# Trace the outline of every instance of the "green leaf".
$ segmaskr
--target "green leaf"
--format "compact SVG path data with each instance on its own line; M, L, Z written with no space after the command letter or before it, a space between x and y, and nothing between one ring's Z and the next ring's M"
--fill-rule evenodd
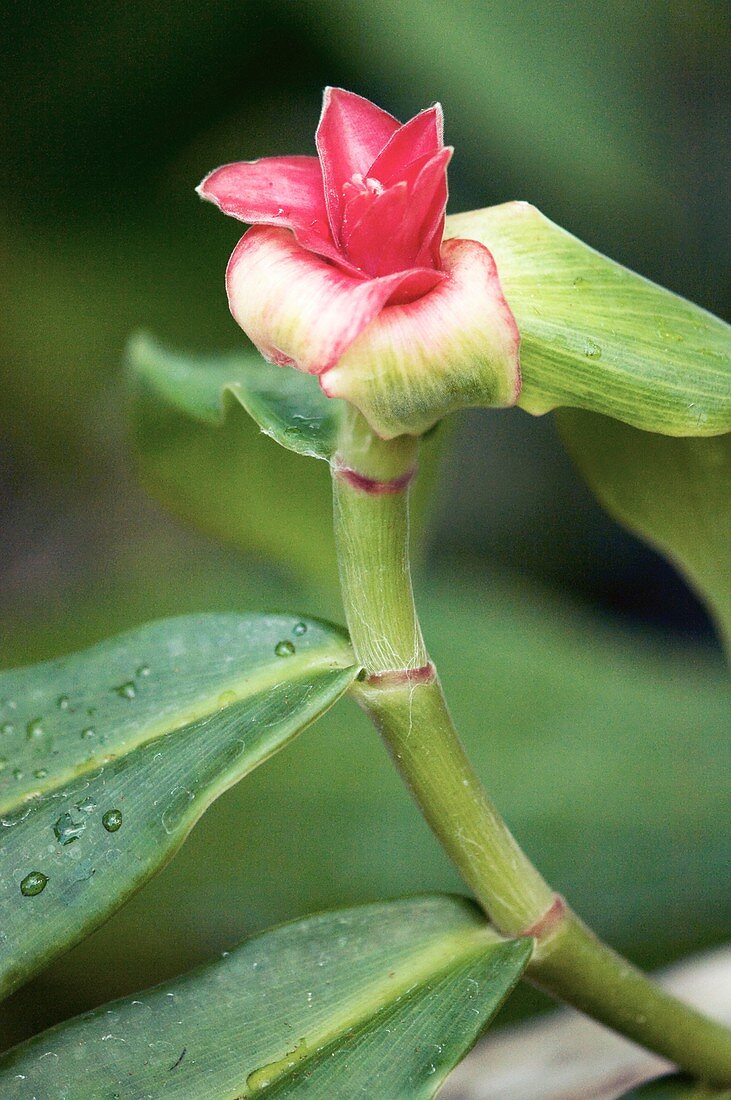
M23 1076L23 1094L47 1099L152 1096L159 1098L327 1097L331 1100L347 1100L357 1094L399 1100L421 1100L434 1096L449 1071L464 1056L520 978L533 948L530 940L501 941L472 904L460 898L432 896L381 903L306 918L254 937L222 958L180 978L97 1009L34 1038L0 1058L0 1084L10 1091Z
M346 690L356 674L349 645L337 629L314 621L282 616L250 616L210 614L153 623L75 655L0 674L2 769L0 776L0 822L2 829L0 896L0 992L7 993L101 923L169 859L211 802L323 713Z
M208 533L264 555L268 560L325 585L336 584L337 572L331 521L332 507L330 477L323 463L302 462L289 448L324 458L330 452L339 404L325 397L314 378L268 364L254 352L204 358L177 354L142 336L130 344L128 357L135 442L146 487L186 520L191 520ZM257 427L257 419L262 429L284 446L275 448Z
M447 223L448 236L478 239L493 252L507 300L515 315L521 335L522 392L518 404L535 415L563 405L596 411L645 430L678 436L710 436L731 430L731 329L715 316L606 258L548 220L530 204L515 202L450 217Z
M728 565L731 534L731 434L703 439L679 439L641 431L597 414L563 409L558 415L559 429L568 451L600 502L613 517L648 541L681 569L715 614L727 642L731 644L731 570Z
M128 370L136 444L146 486L177 513L213 534L258 552L320 588L337 592L337 569L332 528L332 499L330 477L323 463L300 462L300 454L328 460L334 451L343 402L326 397L313 377L268 363L255 352L200 357L170 351L147 336L133 338L128 349ZM432 502L441 438L432 438L424 445L412 509L414 544L418 542L428 504ZM282 445L274 448L266 434Z
M700 1084L683 1075L670 1075L658 1078L623 1094L619 1100L714 1100L731 1100L731 1089L718 1089Z
M192 356L173 353L146 335L140 334L129 341L128 360L134 383L148 387L171 406L204 423L223 424L228 401L238 402L259 425L262 430L288 450L327 460L335 450L341 403L326 397L315 379L298 371L270 364L253 352L213 356Z
M727 839L718 823L728 818L728 779L720 764L728 739L728 676L714 652L686 639L682 644L616 619L609 621L521 576L510 579L465 568L447 577L431 574L419 591L426 635L468 753L524 847L536 857L548 879L608 941L648 969L724 941L731 919ZM309 912L402 894L461 890L459 880L406 791L365 714L348 702L332 708L314 727L214 803L174 859L96 933L54 964L0 1014L0 1024L17 1040L90 1007L180 973L249 934ZM26 650L32 643L28 622L20 622L3 644ZM90 630L80 605L75 629ZM517 1012L518 999L511 999L507 1012Z

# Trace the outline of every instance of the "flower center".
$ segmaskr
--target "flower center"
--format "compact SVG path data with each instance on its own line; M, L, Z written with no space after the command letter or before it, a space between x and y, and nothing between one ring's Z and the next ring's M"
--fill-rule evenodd
M343 196L347 202L353 198L357 194L377 196L383 193L384 189L383 185L378 179L371 177L365 177L360 173L354 173L349 181L343 185Z

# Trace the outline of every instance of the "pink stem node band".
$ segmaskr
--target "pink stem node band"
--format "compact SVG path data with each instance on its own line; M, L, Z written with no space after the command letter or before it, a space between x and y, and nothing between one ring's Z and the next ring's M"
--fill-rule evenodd
M387 480L380 480L369 477L355 470L336 461L333 467L335 476L356 490L371 495L385 495L403 492L416 476L418 468L415 466L398 477Z
M532 924L517 934L522 938L533 938L540 942L548 938L551 934L562 921L567 910L567 905L563 897L557 894L551 906Z
M417 668L409 668L385 671L372 674L366 680L367 685L373 687L396 687L411 684L421 684L432 683L436 677L436 670L431 662Z

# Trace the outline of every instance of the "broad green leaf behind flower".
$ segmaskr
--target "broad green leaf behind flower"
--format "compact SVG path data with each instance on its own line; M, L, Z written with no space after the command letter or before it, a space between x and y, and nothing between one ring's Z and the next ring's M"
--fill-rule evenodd
M330 478L324 462L301 462L300 454L329 461L335 450L343 402L325 396L315 377L268 363L251 349L227 354L193 355L170 350L146 335L133 337L127 355L133 429L143 477L147 487L177 513L211 533L252 551L266 554L270 561L286 568L295 579L319 586L320 591L337 593L337 572L332 529L332 502ZM413 542L416 554L428 507L431 502L442 433L423 446L419 477L413 493Z
M576 409L562 409L557 414L559 429L567 450L600 502L612 516L645 539L682 570L715 615L728 646L731 641L731 433L709 438L674 438L639 430L606 417Z
M330 477L324 463L302 461L300 453L327 459L333 448L340 403L326 398L314 378L266 363L254 350L222 355L190 355L170 351L146 336L134 337L128 350L128 371L134 439L144 485L178 515L216 537L263 556L300 582L336 589L337 571L332 532ZM275 446L261 431L270 434L281 446Z
M341 402L327 398L313 379L267 362L255 353L245 351L215 356L194 356L174 353L143 333L130 340L128 358L134 386L147 386L173 407L197 420L216 425L224 424L227 402L239 402L262 429L282 446L298 453L329 460L335 448L341 408Z
M522 389L518 404L531 413L541 414L560 406L578 407L603 414L645 430L675 436L711 436L731 430L731 328L706 311L603 256L556 225L527 203L514 202L447 218L447 236L476 239L489 248L495 258L503 290L516 319L521 337Z

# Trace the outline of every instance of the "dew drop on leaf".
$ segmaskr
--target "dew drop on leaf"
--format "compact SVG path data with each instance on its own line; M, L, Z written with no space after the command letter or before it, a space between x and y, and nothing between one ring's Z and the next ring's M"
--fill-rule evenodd
M299 637L304 635L307 631L307 624L301 621L296 623L292 631L294 635Z
M122 814L120 810L116 809L112 809L104 813L102 819L102 823L105 829L109 832L115 832L122 826Z
M76 810L82 813L89 814L93 813L96 808L96 803L91 797L86 797L76 804Z
M26 732L28 739L33 740L42 737L44 733L44 731L41 718L35 718L28 722L26 728Z
M4 735L10 735L14 733L14 728L13 724L9 722L4 722L0 728L0 732Z
M60 710L68 710L70 701L68 695L60 695L57 700L57 705Z
M129 700L136 698L137 692L135 685L132 681L128 681L114 688L117 695L118 695L122 698Z
M146 664L142 664L137 668L136 673L136 677L145 677L149 676L151 671L150 666Z
M54 824L53 829L55 835L60 844L65 846L77 840L86 827L83 821L74 821L70 814L67 812L61 815Z
M290 640L282 640L277 643L274 649L275 655L279 657L287 657L295 654L295 646Z
M27 897L32 897L41 893L44 889L48 881L47 876L39 871L32 871L21 880L20 889L22 894Z
M43 768L39 768L34 771L33 775L37 779L43 779L47 777L48 773L47 769Z
M88 727L82 730L81 735L82 739L92 739L95 735L95 731L93 727Z
M602 349L596 342L590 339L586 339L584 346L584 355L589 358L596 359L600 358L602 354Z

